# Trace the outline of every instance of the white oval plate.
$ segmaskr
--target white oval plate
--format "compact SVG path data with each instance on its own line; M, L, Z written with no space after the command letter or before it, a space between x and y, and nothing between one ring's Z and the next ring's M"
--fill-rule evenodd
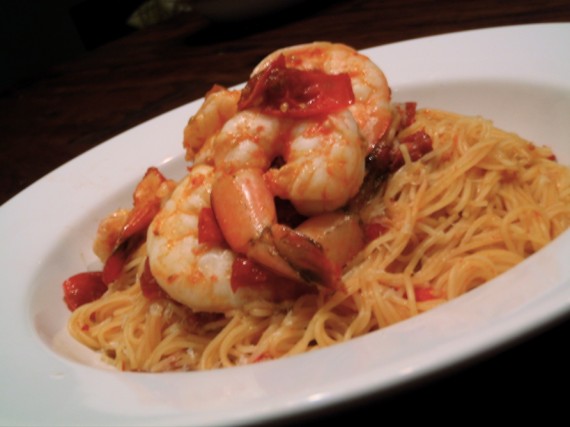
M2 297L0 301L0 329L3 342L0 352L0 423L11 425L230 425L271 420L320 409L410 382L522 336L570 312L570 232L566 232L545 249L502 276L464 296L426 314L338 346L287 359L211 372L151 374L117 372L100 363L97 355L74 342L64 330L68 313L62 301L61 280L76 272L98 267L90 248L99 219L113 209L129 203L132 189L149 165L159 166L169 177L180 177L184 170L180 135L188 118L200 104L196 101L135 127L52 172L0 207ZM416 100L421 105L488 117L504 129L514 131L536 143L551 145L563 164L570 164L570 55L570 23L508 27L465 32L410 41L365 50L387 73L396 101Z

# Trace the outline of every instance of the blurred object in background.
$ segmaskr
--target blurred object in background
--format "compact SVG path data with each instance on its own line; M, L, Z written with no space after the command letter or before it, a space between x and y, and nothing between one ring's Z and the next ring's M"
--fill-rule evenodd
M0 71L0 92L14 86L26 85L29 81L38 77L51 66L77 58L91 50L136 31L136 29L127 24L128 18L145 0L1 0L0 5Z
M90 51L142 29L150 27L182 14L191 12L202 17L206 24L211 23L211 31L200 35L200 41L220 39L220 28L225 29L224 38L231 37L248 30L259 16L271 15L270 21L276 25L287 16L309 13L319 1L306 2L306 8L294 10L304 0L95 0L1 0L0 5L0 76L0 92L15 87L26 85L51 66L77 58ZM248 21L240 28L239 24Z
M199 13L213 21L222 22L228 22L253 19L260 16L277 12L302 2L304 0L195 0L190 2L195 10Z
M147 0L138 7L128 19L128 24L135 28L142 29L167 20L182 13L196 12L214 23L225 23L251 20L262 16L279 12L303 2L303 0L184 0Z
M83 53L85 49L72 18L69 13L69 4L72 0L1 0L0 5L0 91L14 84L35 76L50 65L73 58Z
M132 33L138 29L129 25L128 20L131 15L145 0L75 0L73 5L70 6L69 13L72 18L86 50L91 50Z
M128 19L127 22L130 26L140 29L150 27L156 24L167 20L182 13L187 13L193 11L193 1L189 0L148 0L141 4L132 14Z

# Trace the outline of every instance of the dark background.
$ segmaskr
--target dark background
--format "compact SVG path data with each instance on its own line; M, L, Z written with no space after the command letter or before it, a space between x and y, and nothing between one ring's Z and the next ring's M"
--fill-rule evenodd
M136 31L127 21L130 16L144 0L1 0L0 5L0 17L2 40L0 63L0 90L5 89L15 84L22 84L41 75L49 66L78 57L102 45Z

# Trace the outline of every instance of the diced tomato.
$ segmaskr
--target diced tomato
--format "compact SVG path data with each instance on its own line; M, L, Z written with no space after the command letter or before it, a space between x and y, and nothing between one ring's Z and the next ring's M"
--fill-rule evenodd
M328 74L319 70L302 70L286 67L285 56L281 55L265 69L251 78L242 92L238 105L239 110L255 107L261 108L264 113L283 117L296 118L304 118L328 114L342 110L355 102L350 76L346 73L338 74Z
M364 226L364 230L365 242L368 243L374 240L383 234L387 231L387 228L383 225L379 223L369 223Z
M235 292L241 287L261 285L270 283L272 273L255 262L245 257L239 256L234 261L232 266L231 283L232 290Z
M284 296L289 295L296 290L304 292L308 291L305 285L295 281L279 275L271 270L252 260L243 256L237 256L232 265L231 282L231 287L234 292L241 288L246 287L252 288L270 286L277 292L282 291Z
M414 290L415 298L417 302L421 302L433 299L435 298L430 288L418 287L414 287Z
M152 300L163 298L167 296L163 289L160 286L152 274L148 258L145 261L144 268L140 278L140 282L141 290L144 296L149 299Z
M210 208L204 208L200 211L198 223L198 239L199 243L203 243L215 246L221 246L225 244L225 240L214 214L213 210Z
M63 282L64 300L68 308L73 311L80 306L98 299L104 294L107 289L107 287L103 281L101 272L84 272L72 276Z
M117 279L120 275L128 257L128 247L127 242L125 242L118 246L105 262L102 274L102 279L104 283L108 285Z
M407 102L402 105L399 105L398 107L401 118L400 125L399 124L400 130L410 126L415 121L417 104L416 102Z
M401 143L407 145L410 156L413 161L417 160L426 154L432 151L433 147L431 138L425 131L421 130L407 136L401 140Z
M251 363L256 363L264 361L271 360L272 359L269 353L268 352L264 352L251 359Z
M414 161L418 160L433 149L432 140L430 136L425 131L421 130L407 136L401 139L400 143L407 147L411 160ZM395 171L403 165L404 161L401 151L397 150L395 154L392 158L392 171Z

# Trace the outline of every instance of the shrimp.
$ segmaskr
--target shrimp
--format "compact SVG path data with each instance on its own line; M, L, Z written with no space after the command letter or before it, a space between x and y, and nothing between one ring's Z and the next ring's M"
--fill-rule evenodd
M185 130L185 144L188 159L215 167L216 177L212 185L212 207L224 238L235 252L245 255L286 277L304 282L322 284L336 289L339 285L339 266L329 260L322 245L308 233L297 231L276 222L274 197L288 200L301 215L311 217L333 212L344 206L357 194L365 175L365 158L387 129L391 120L390 91L382 71L367 58L345 45L320 42L283 49L268 56L254 70L237 103L236 113L229 117L235 105L235 94L217 88L206 96L204 104Z
M253 71L254 76L268 67L274 60L282 54L285 58L286 65L297 69L306 70L318 69L331 74L347 73L350 78L355 98L355 102L348 108L356 121L367 145L367 151L371 151L387 130L392 120L391 105L391 91L384 74L380 68L364 55L343 44L326 42L317 42L309 44L303 44L278 50L264 58Z
M223 240L218 242L204 241L200 236L201 212L210 208L210 195L216 176L214 168L208 165L195 165L184 179L177 186L172 195L150 225L147 235L147 257L152 275L160 287L173 299L189 307L196 312L225 312L234 308L239 308L248 302L264 299L276 302L296 297L307 290L297 282L277 279L273 277L267 272L259 270L263 274L269 274L260 281L258 273L256 279L244 284L237 283L235 277L242 261L235 252L223 244Z
M215 87L206 95L204 104L190 120L184 131L186 158L195 162L192 171L208 166L209 173L190 172L207 178L206 190L195 189L191 183L196 177L189 177L179 187L149 229L147 246L151 271L162 288L174 298L195 309L216 310L241 305L243 301L227 283L235 257L243 255L293 284L316 284L335 289L340 288L340 270L363 244L354 216L348 220L336 212L357 194L365 176L365 158L390 125L390 92L383 74L369 59L343 44L314 43L280 50L267 57L254 70L245 88L238 92ZM188 210L199 193L200 207L210 204L221 233L229 248L210 250L206 254L196 240L197 207ZM322 220L314 220L298 230L277 221L275 198L288 200L300 214L306 217L324 216ZM335 235L353 238L354 244L344 251L334 250ZM278 287L263 289L271 300Z
M183 145L186 150L186 160L198 163L211 163L212 153L212 138L213 134L212 129L219 129L223 124L237 113L237 107L240 95L240 92L236 90L228 90L219 85L215 85L205 94L205 100L196 114L192 116L184 129L184 133Z
M102 262L106 263L126 241L145 233L147 228L154 216L160 209L161 205L171 194L175 186L175 182L164 177L156 167L149 167L133 193L133 204L131 209L120 208L107 216L99 224L93 246L94 252Z
M207 95L203 105L186 127L184 145L187 150L187 159L209 164L230 173L244 167L260 168L268 173L264 178L274 195L291 201L298 211L306 215L312 215L334 210L342 206L358 191L364 175L364 158L384 135L391 122L390 91L383 73L373 62L346 45L320 42L281 49L266 57L253 71L252 77L242 92L240 101L236 103L237 91L228 91L216 85ZM350 89L356 99L345 109L331 110L327 101L347 96L341 92L344 86L334 79L320 85L323 75L314 75L316 69L328 77L347 76ZM277 107L282 114L266 114L267 108L260 112L259 99L266 101L271 97L268 102L286 99ZM283 167L268 170L275 158L282 158L285 163ZM302 91L298 111L293 111L292 99L299 95ZM325 107L310 114L307 104ZM307 75L287 75L288 70L304 71ZM311 100L311 91L316 93Z
M364 152L361 139L355 122L349 112L345 111L317 119L299 121L285 121L251 110L245 110L236 115L225 124L215 138L215 151L213 163L217 170L232 174L241 169L249 168L258 169L264 172L263 178L273 195L288 200L304 215L313 215L334 210L344 205L357 192L364 177ZM276 158L283 158L284 165L276 169L270 167Z
M277 214L273 197L264 185L259 169L242 169L233 174L218 174L212 186L211 201L212 208L223 236L230 247L238 253L244 254L281 276L300 283L318 284L337 289L340 273L339 267L328 257L320 243L308 236L276 222Z
M68 278L63 284L64 292L64 299L69 309L73 311L78 307L101 297L111 283L116 283L128 276L126 269L128 259L140 248L143 243L148 226L160 208L165 199L169 197L175 185L174 181L165 178L156 167L149 167L133 193L133 204L131 209L118 209L110 214L100 222L93 246L94 252L104 264L102 271L92 271L79 273Z

